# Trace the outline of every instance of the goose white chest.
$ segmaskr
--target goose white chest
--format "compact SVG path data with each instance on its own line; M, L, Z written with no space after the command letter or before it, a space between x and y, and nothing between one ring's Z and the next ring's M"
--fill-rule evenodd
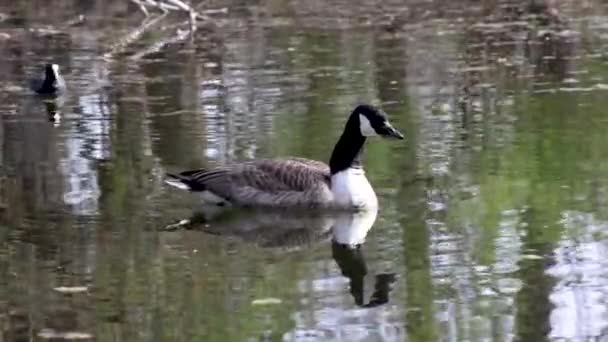
M369 231L372 227L376 219L378 211L376 207L371 209L359 211L355 213L343 213L335 218L332 227L332 232L333 240L338 243L348 245L358 245L364 243L367 235Z
M364 170L360 168L348 168L331 176L331 191L333 195L334 201L338 206L354 208L373 208L377 207L377 197L371 185L367 179Z

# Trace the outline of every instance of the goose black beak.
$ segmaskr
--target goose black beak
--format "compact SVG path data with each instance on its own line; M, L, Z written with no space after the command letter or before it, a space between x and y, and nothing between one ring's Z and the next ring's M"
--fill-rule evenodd
M403 140L404 138L403 134L393 127L390 123L386 122L385 122L383 126L380 128L379 133L382 137L396 139Z

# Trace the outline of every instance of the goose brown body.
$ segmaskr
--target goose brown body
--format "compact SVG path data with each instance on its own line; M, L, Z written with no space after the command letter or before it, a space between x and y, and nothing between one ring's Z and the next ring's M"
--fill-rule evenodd
M209 192L218 197L215 204L231 204L241 206L301 207L321 208L331 206L332 198L330 187L330 169L328 165L322 162L303 158L289 158L285 159L266 159L222 166L214 169L203 169L183 172L177 175L168 176L190 187L190 191Z

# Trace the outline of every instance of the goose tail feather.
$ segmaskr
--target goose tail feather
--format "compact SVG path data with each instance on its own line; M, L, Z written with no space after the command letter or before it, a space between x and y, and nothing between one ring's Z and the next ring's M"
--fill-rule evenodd
M192 185L191 180L186 177L185 177L178 175L167 173L166 176L165 183L169 185L177 188L183 190L189 191L193 191L194 190Z

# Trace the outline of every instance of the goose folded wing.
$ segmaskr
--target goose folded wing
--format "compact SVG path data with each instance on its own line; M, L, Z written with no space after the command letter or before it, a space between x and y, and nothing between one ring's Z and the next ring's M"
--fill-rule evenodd
M330 176L329 168L326 164L317 161L300 158L290 158L292 159L270 160L265 160L255 163L253 168L248 169L248 173L252 176L260 176L261 178L258 185L261 190L277 186L282 190L295 191L305 191L321 184L328 184Z
M209 170L198 170L181 173L181 177L186 177L204 189L230 200L244 204L251 202L306 201L307 199L297 194L315 192L329 183L329 168L325 163L299 158L281 160L262 160L220 167Z

